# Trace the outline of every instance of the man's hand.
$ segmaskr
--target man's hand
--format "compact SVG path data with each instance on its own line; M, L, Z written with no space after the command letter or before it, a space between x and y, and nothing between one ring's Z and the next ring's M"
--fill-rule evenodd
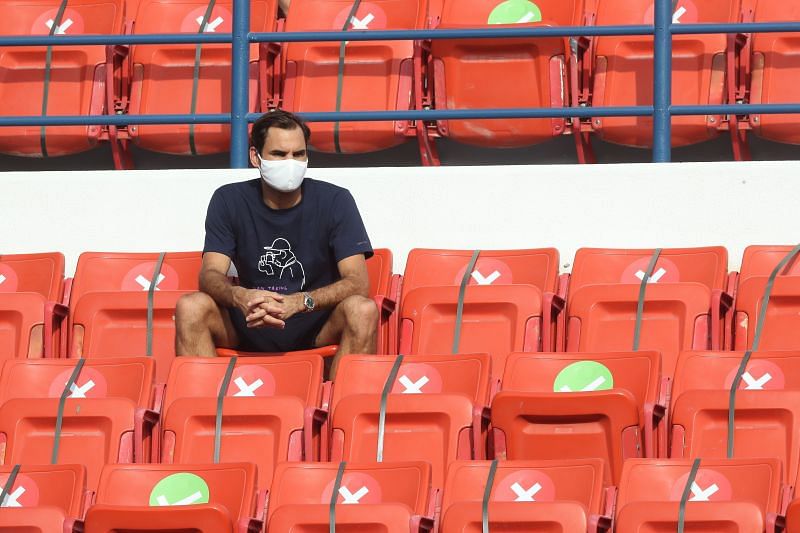
M305 311L304 297L302 293L296 293L283 296L283 300L274 305L279 309L278 313L274 315L275 317L285 321L294 315Z
M285 297L280 294L269 291L254 289L247 289L239 287L234 290L234 302L244 315L249 328L256 328L269 327L281 329L285 328L285 320L279 317L283 310L283 306Z

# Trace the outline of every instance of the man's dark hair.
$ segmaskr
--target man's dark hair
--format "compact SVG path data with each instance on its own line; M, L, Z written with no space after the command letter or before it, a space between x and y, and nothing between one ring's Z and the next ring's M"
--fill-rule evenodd
M302 131L307 145L311 134L311 131L304 121L297 116L289 112L280 109L276 109L264 114L253 123L250 138L250 143L259 153L262 150L268 133L269 128L278 128L286 130L291 130L299 127Z

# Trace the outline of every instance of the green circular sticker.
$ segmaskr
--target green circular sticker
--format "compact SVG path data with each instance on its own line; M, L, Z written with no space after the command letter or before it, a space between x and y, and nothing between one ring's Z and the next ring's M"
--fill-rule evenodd
M492 11L488 19L488 24L518 24L534 22L540 22L542 18L541 12L538 6L534 3L527 0L506 0L495 7Z
M584 392L606 390L613 388L613 377L607 366L595 361L579 361L566 366L557 376L554 382L553 388L555 392Z
M205 481L200 477L191 473L177 473L166 477L157 483L151 492L149 502L150 506L175 506L205 504L209 502L209 488Z

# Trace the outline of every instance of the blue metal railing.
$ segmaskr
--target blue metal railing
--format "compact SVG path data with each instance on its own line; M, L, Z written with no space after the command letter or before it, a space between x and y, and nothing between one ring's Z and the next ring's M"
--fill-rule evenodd
M653 116L653 162L668 162L671 158L671 115L733 114L740 115L751 113L767 114L800 113L800 104L741 104L672 106L671 98L672 35L728 33L761 33L800 32L800 22L741 23L735 24L672 24L672 0L655 0L654 25L536 27L416 30L372 30L289 32L249 32L249 0L234 0L232 33L108 35L0 36L0 46L12 46L230 43L232 47L232 88L231 113L205 114L98 115L42 116L0 116L0 126L23 125L29 126L163 124L231 124L231 165L234 169L247 167L248 124L261 115L248 112L249 90L248 82L249 44L264 42L306 42L461 39L646 35L654 35L654 97L652 106L547 108L461 109L301 113L303 118L311 122L355 121L491 119L514 118L580 118L622 116Z

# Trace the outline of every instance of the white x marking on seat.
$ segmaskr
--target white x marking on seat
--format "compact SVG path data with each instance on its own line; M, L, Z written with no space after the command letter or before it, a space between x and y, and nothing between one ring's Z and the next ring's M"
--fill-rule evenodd
M68 20L63 21L61 25L57 26L54 32L55 35L60 35L65 34L66 30L74 23L71 19L66 19ZM48 29L52 29L54 23L54 19L49 19L46 23Z
M668 272L663 268L659 268L648 280L648 284L651 283L656 283ZM640 270L635 273L635 275L638 279L643 280L645 275L645 271Z
M96 386L93 380L89 380L81 386L79 386L74 382L70 387L70 394L69 398L86 398L86 393Z
M766 371L760 378L756 379L748 372L744 372L742 375L742 379L746 384L746 390L763 390L763 386L771 380L772 376Z
M0 274L0 284L1 284L6 281L7 278L4 275Z
M693 495L688 501L709 501L710 497L717 492L718 492L719 488L717 484L713 484L705 489L701 489L699 485L695 482L693 482L691 487L691 491Z
M673 14L672 21L673 24L679 24L681 23L680 19L687 11L686 7L681 6L681 7L677 9L675 13Z
M223 18L218 16L214 21L207 22L204 28L203 27L203 32L214 32L218 26L224 22ZM196 17L196 21L200 26L203 21L203 16Z
M359 29L364 30L368 29L368 25L373 21L375 17L372 13L368 13L363 19L359 19L354 16L350 18L351 25L351 29Z
M20 486L14 491L6 495L5 499L0 505L0 507L22 507L18 500L25 492L25 488Z
M347 487L340 487L339 493L344 499L343 504L358 504L361 498L367 494L369 490L366 486L362 486L359 490L352 494Z
M495 281L501 276L500 272L496 270L489 275L485 277L476 269L476 270L472 272L471 277L480 285L491 285Z
M542 487L538 482L533 485L530 489L525 490L519 483L515 482L511 487L511 488L518 497L513 501L520 502L531 502L536 501L534 497L541 489Z
M423 376L416 381L417 382L412 382L406 375L402 375L398 380L406 389L401 393L406 394L422 394L422 387L429 382L429 378L427 376Z
M142 286L143 290L149 290L151 280L147 279L142 275L138 275L135 281ZM165 274L159 274L158 278L155 284L155 290L160 290L158 286L165 278Z
M248 385L246 381L242 377L238 377L233 381L239 388L238 392L233 395L239 397L255 397L255 391L259 389L264 383L260 378L256 379L253 383Z

